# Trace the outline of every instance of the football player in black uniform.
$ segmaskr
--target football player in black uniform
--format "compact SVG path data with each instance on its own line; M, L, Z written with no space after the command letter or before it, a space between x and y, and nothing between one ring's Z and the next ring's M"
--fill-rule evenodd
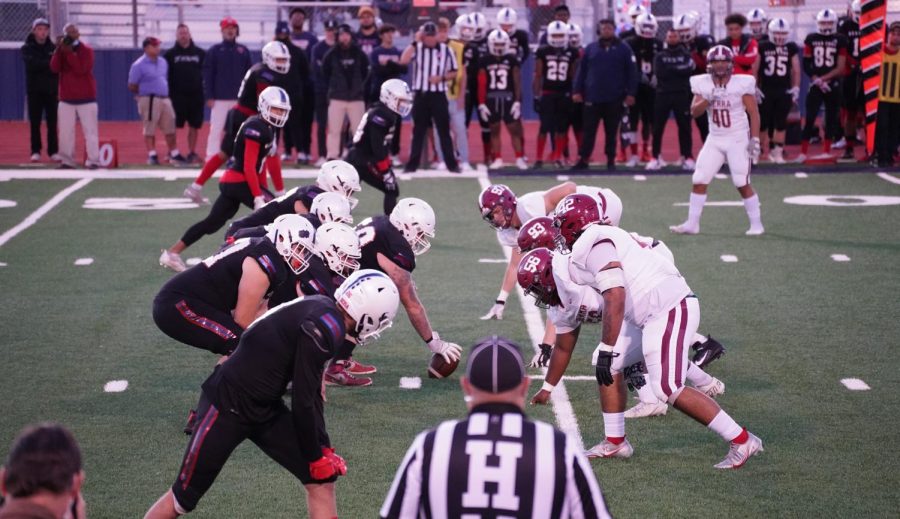
M383 208L385 214L390 214L397 202L399 189L392 167L390 152L390 147L397 125L397 120L408 115L412 109L413 97L407 84L401 79L389 79L381 85L379 101L375 102L363 116L354 134L351 147L347 157L348 162L354 167L363 181L384 193Z
M769 24L768 31L770 38L759 43L760 63L757 74L757 83L764 96L760 108L760 134L763 152L767 149L766 142L770 141L769 157L772 162L779 164L785 163L784 154L785 133L788 115L799 95L800 75L799 48L794 42L788 41L790 26L787 21L781 18L775 18Z
M468 15L468 21L460 29L462 35L468 33L471 27L471 40L466 43L463 52L463 66L465 67L466 79L465 118L467 127L474 111L480 126L484 157L484 165L488 165L493 161L490 126L487 121L482 120L477 113L478 97L478 77L480 58L488 54L487 41L487 19L481 12L475 12Z
M508 34L510 38L510 42L508 51L514 55L520 64L525 62L530 55L529 38L528 33L524 30L515 28L518 18L516 10L510 7L506 7L497 12L497 24L500 29Z
M540 114L540 125L537 144L535 168L541 168L543 159L546 134L551 136L553 151L549 159L560 167L564 166L561 154L566 145L566 134L571 121L573 109L571 98L572 83L578 59L578 51L569 47L569 25L559 21L553 21L547 27L547 45L540 47L536 53L535 67L533 85L535 111Z
M324 223L334 222L352 225L353 221L349 203L344 196L333 192L323 192L315 197L308 213L299 215L305 218L317 229ZM225 246L229 245L238 239L249 237L260 237L269 234L273 224L266 224L253 227L244 227L232 233L227 232L225 238ZM279 215L273 222L281 218L287 215Z
M360 261L361 268L378 270L387 274L398 288L401 301L413 327L433 353L441 355L447 360L459 359L461 351L459 345L442 340L432 328L425 309L419 298L412 274L416 265L415 257L429 251L430 239L434 237L435 215L429 204L417 198L405 198L400 200L390 216L381 215L365 219L357 225L356 230L362 250ZM358 375L375 373L376 368L351 359L355 344L345 343L338 351L333 362L325 373L326 384L349 386L366 386L372 384L372 379Z
M761 43L769 40L769 35L767 34L767 30L769 21L764 10L759 8L754 8L749 11L746 16L747 22L751 37L761 44Z
M309 518L337 518L334 481L347 472L346 462L336 454L326 429L321 385L324 367L346 336L361 343L376 341L380 332L390 326L398 308L399 298L397 289L387 276L379 272L361 271L347 279L336 292L337 301L319 296L303 298L281 306L265 314L247 330L229 361L221 365L202 385L204 407L200 409L198 425L190 440L175 482L144 515L150 519L174 519L193 510L212 484L237 446L249 438L267 455L299 479L306 489ZM291 408L282 400L290 382Z
M635 3L628 9L628 15L631 22L630 26L619 31L618 37L623 41L636 35L636 20L639 15L650 13L641 3Z
M865 110L865 98L862 82L860 48L860 38L861 34L859 20L861 13L860 0L854 0L850 6L848 16L839 20L837 31L847 39L848 45L847 72L843 79L842 112L844 140L842 144L845 149L842 159L854 159L854 148L857 142L857 126L860 118L864 118Z
M693 11L675 18L673 27L679 34L683 43L691 51L695 66L693 76L707 73L707 66L706 55L716 41L709 34L697 34L701 23L698 15ZM702 141L705 141L709 131L707 115L702 115L693 119L699 131Z
M816 132L816 121L820 108L824 103L825 119L825 132L823 140L823 150L826 155L830 152L832 142L840 138L841 131L839 118L840 98L840 79L846 68L848 45L846 38L836 31L838 18L834 10L825 8L816 15L817 32L808 34L804 42L803 59L803 67L811 82L805 103L805 118L802 136L801 153L796 160L801 163L807 159L809 140Z
M197 203L203 203L202 188L220 166L233 156L239 130L246 119L257 114L259 96L267 87L274 86L284 89L290 97L299 98L303 95L299 90L287 91L292 88L292 82L287 74L290 69L291 58L289 49L281 42L273 41L266 44L262 50L262 63L255 64L246 73L239 88L237 104L228 111L220 151L207 160L196 180L184 190L184 195ZM283 190L280 161L276 152L266 161L266 166L272 176L276 193L280 195Z
M507 33L496 28L488 36L488 54L481 57L478 66L478 111L481 121L489 123L493 161L488 165L489 169L502 169L500 123L505 123L511 139L516 159L516 166L521 170L528 169L524 158L523 139L523 130L521 120L521 79L519 61L508 51L509 37Z
M631 131L635 133L640 120L642 145L639 157L636 135L630 139L631 156L625 164L631 167L637 166L639 160L643 162L649 162L653 158L650 152L655 95L657 81L654 70L655 55L661 50L662 45L656 38L659 26L655 16L649 13L639 15L635 20L634 27L636 34L624 41L632 48L640 76L640 80L637 92L636 101L629 109L629 119L631 123ZM624 138L621 143L624 150L625 146Z
M581 27L577 24L573 23L569 23L569 48L575 51L577 60L582 59L584 52L584 48L582 44L583 36ZM573 109L571 113L571 126L577 149L581 149L583 134L583 110L577 110L573 103ZM563 154L564 160L568 162L569 157L568 136L568 131L566 131L566 142L563 148Z
M204 236L217 232L236 214L242 204L253 209L258 209L264 205L263 189L266 185L266 177L263 162L276 149L277 141L276 128L283 127L288 118L291 108L288 95L281 87L268 87L259 95L258 104L259 115L255 115L244 121L237 133L233 155L226 171L219 183L220 194L212 206L209 215L203 220L191 226L177 243L162 251L158 263L179 273L187 268L180 256L181 252ZM276 187L283 190L279 176Z

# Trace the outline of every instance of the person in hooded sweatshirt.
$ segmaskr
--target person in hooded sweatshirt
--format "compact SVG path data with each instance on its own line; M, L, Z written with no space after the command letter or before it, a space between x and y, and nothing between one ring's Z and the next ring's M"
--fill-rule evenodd
M50 62L56 47L49 37L50 24L45 18L37 18L32 24L32 30L21 49L26 73L26 87L28 112L31 129L31 161L36 162L41 160L42 141L40 132L42 118L46 118L47 145L46 149L48 157L58 161L57 121L58 75L50 69Z

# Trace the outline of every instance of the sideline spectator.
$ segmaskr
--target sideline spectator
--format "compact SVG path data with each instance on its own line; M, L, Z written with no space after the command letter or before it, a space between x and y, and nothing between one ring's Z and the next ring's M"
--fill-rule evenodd
M227 15L219 22L223 41L212 46L208 51L203 67L204 94L210 111L210 129L206 149L206 160L219 153L221 142L228 112L237 101L237 93L244 76L252 64L250 53L247 47L236 42L239 31L238 21Z
M179 24L176 31L176 44L165 53L165 58L168 63L169 71L168 80L170 88L170 96L175 114L175 128L183 128L187 123L188 129L188 147L189 153L185 160L190 163L200 162L200 158L196 153L196 147L198 131L202 126L204 119L203 68L206 52L194 44L188 26L184 24Z
M85 478L79 446L71 433L60 425L46 423L25 428L14 440L5 463L0 470L0 493L6 500L0 508L0 519L85 519L85 502L80 492Z
M900 31L900 21L895 21L890 24L884 49L876 127L876 143L877 163L878 167L891 167L895 164L894 157L900 144L900 88Z
M50 63L56 47L49 37L49 22L43 18L37 18L32 25L32 30L21 49L26 75L26 88L30 126L31 162L40 162L42 145L40 130L42 120L46 114L47 154L52 160L59 160L57 134L57 119L58 75L51 70Z
M311 139L315 108L315 91L312 78L312 52L319 40L311 30L305 32L304 27L307 17L306 11L300 7L295 7L290 10L291 40L297 48L298 47L306 53L309 72L303 83L302 105L293 111L300 117L300 134L295 144L298 150L298 163L308 164L311 159ZM310 21L310 29L312 29L312 21Z
M601 120L604 124L605 142L605 150L608 170L615 170L615 153L617 128L622 116L623 103L629 107L634 104L638 83L638 74L634 55L630 47L615 36L615 23L611 18L598 21L597 31L599 39L586 47L578 68L573 89L573 103L584 103L584 133L579 160L572 168L576 170L587 169L594 149L598 126ZM582 109L576 105L576 110Z
M462 172L471 172L472 168L469 162L469 154L463 88L466 80L464 67L460 67L455 78L447 84L448 111L450 118L450 125L453 136L457 158ZM449 19L442 17L438 19L438 42L446 43L454 55L458 64L462 62L463 58L464 42L456 38L450 40L449 35L451 25ZM440 146L435 146L439 162L446 164ZM439 137L436 126L433 133L433 142L439 142Z
M328 19L323 23L325 31L324 39L318 42L313 49L311 63L313 75L314 107L315 119L317 127L317 138L318 158L314 165L318 167L325 163L327 154L327 142L326 135L328 116L328 84L324 76L322 66L325 55L333 48L336 42L337 21Z
M306 52L296 46L290 38L290 30L287 22L281 21L276 25L275 41L280 41L288 48L291 58L285 88L290 98L291 106L305 106L304 99L305 84L310 81L309 64ZM298 162L303 163L303 155L301 144L304 131L302 110L291 110L288 121L284 127L283 135L284 151L281 158L282 162L290 160L292 151L296 147L298 154Z
M674 113L677 126L680 151L683 169L692 171L695 166L692 151L692 141L690 107L692 97L690 85L690 78L693 73L695 66L691 53L681 42L680 36L676 30L670 29L666 35L666 47L656 54L654 68L657 80L657 86L655 94L652 153L653 158L646 166L646 170L660 170L665 164L661 157L662 138L670 113Z
M365 111L364 86L370 67L368 57L354 41L351 28L346 24L338 27L337 45L324 56L322 66L322 73L328 87L327 94L329 100L328 111L328 127L327 154L328 160L340 159L341 133L345 117L349 119L351 131L355 131Z
M413 63L411 90L415 93L412 111L413 125L413 137L409 159L405 168L405 172L413 172L418 169L429 128L433 124L439 136L440 145L448 171L458 173L460 171L453 149L453 143L450 137L448 103L445 86L456 77L458 66L455 56L446 43L438 42L436 25L432 22L425 22L416 36L416 40L402 53L400 63L406 65Z
M408 70L408 66L398 63L402 52L394 46L393 42L396 31L395 26L388 24L382 24L378 31L381 38L381 44L373 50L370 59L372 66L372 72L369 83L370 88L367 93L367 105L377 102L380 96L381 85L389 79L401 79ZM401 165L397 157L400 151L400 137L402 122L402 117L397 117L392 140L389 149L392 159L392 163L396 167Z
M289 21L291 29L290 38L294 45L307 53L307 57L311 57L312 50L319 40L312 31L305 30L304 25L307 19L307 14L305 9L301 7L295 7L290 10L289 17ZM310 22L310 29L311 27L312 22Z
M756 68L758 65L758 41L749 35L743 33L744 27L748 24L747 19L743 14L737 13L729 14L725 19L725 23L727 32L727 37L719 41L719 44L729 47L734 52L734 74L750 74L755 75Z
M375 19L375 10L369 6L363 6L358 9L359 29L355 36L356 42L367 56L370 56L372 52L380 43L380 36L377 30Z
M137 107L142 121L144 140L148 155L147 164L152 165L160 165L156 149L155 132L158 127L164 136L169 152L169 162L173 165L182 165L186 162L177 149L175 129L175 113L169 96L168 75L168 62L164 59L160 59L160 40L154 37L147 37L143 41L144 54L131 65L128 80L128 89L136 95Z
M565 5L564 0L527 0L526 4L529 22L529 35L540 35L539 42L539 46L547 45L547 40L546 29L551 21L561 21L567 24L569 23L570 13L568 6Z
M92 48L80 40L80 34L76 25L71 23L64 27L65 36L61 36L57 42L57 48L51 59L50 66L51 70L59 75L59 86L58 125L61 168L68 169L76 167L75 154L75 130L76 116L80 123L85 141L87 159L84 165L90 169L96 169L99 165L98 106L96 100L97 95L96 82L93 74L94 52Z
M409 12L412 5L412 0L374 0L373 4L378 10L379 15L383 23L389 23L393 25L397 28L401 35L405 36L409 34Z

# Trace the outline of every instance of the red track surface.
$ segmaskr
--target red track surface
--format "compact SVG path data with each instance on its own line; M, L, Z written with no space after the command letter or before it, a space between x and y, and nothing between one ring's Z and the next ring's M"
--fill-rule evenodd
M106 122L100 121L100 140L114 139L118 142L119 165L139 165L145 163L146 156L140 124L136 122ZM0 148L0 165L20 165L28 162L29 154L29 126L27 122L19 121L2 121L0 125L0 142L4 143ZM678 156L677 132L674 121L670 121L665 132L662 155L666 161L674 161ZM469 129L470 159L474 164L482 161L483 154L478 125L472 122ZM525 152L530 162L534 162L538 121L526 121L524 125L526 138ZM408 156L411 139L411 123L403 123L401 143L401 157L405 160ZM502 140L503 159L510 164L514 158L508 135L504 129L502 133ZM602 126L600 128L592 161L604 163ZM206 124L200 131L198 142L198 153L202 156L205 150L207 127ZM79 128L77 139L77 157L84 157L84 144ZM184 152L186 145L186 130L179 130L179 144ZM701 145L699 135L694 127L694 143L695 157ZM157 146L161 156L165 155L163 138L157 137ZM794 157L799 151L797 146L787 146L788 157ZM574 139L570 139L571 157L576 158ZM819 146L812 146L810 154L817 154L822 150ZM550 146L548 141L544 155L549 155ZM311 149L316 150L315 138ZM862 150L858 149L857 155L862 156Z

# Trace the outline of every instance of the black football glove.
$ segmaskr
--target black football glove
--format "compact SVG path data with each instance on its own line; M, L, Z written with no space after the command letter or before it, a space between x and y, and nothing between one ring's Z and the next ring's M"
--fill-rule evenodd
M710 336L707 336L707 341L703 343L696 342L692 346L696 353L693 357L692 362L702 369L725 354L725 349L723 345Z
M543 343L539 344L540 352L535 355L528 366L534 368L539 368L548 366L550 358L552 351L552 346L548 344Z
M625 368L623 372L623 375L627 384L629 391L635 391L646 385L646 379L644 375L645 368L643 361L640 361Z
M613 384L613 377L611 373L611 365L614 358L619 355L611 351L598 350L597 353L595 374L598 384L608 386Z

